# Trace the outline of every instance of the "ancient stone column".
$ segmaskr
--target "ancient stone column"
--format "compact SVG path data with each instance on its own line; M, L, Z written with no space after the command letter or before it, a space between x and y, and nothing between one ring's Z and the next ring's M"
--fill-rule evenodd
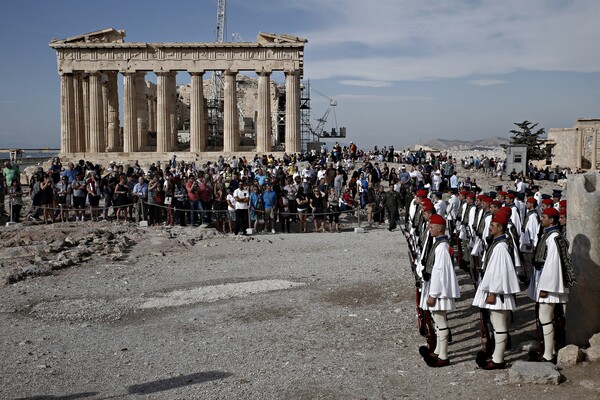
M148 126L148 119L146 97L146 91L145 72L137 72L135 75L136 105L137 127L137 151L145 151L147 146Z
M598 170L598 138L599 134L598 130L594 130L592 135L591 160L591 169L594 170Z
M73 81L73 74L62 73L61 76L61 153L72 153L76 151L75 122L75 103Z
M74 73L73 75L75 120L74 135L76 144L75 148L77 152L86 152L86 144L85 121L84 109L83 92L83 77L81 73Z
M156 151L160 153L164 153L168 151L168 136L171 132L169 111L169 90L168 86L169 74L168 72L156 72L157 78L157 146Z
M270 77L271 71L257 71L258 77L258 103L256 131L256 137L257 153L267 153L271 151L272 122L271 118L270 89Z
M239 147L240 138L239 131L239 121L237 105L236 79L237 71L227 70L224 74L224 146L223 152L237 152Z
M583 346L587 346L589 338L600 330L600 284L600 226L600 172L591 172L584 174L572 174L567 177L567 207L568 211L567 228L567 237L571 245L571 258L576 277L577 284L570 289L569 298L566 308L566 323L567 343Z
M582 162L583 156L582 158L583 137L583 132L579 129L575 129L576 136L576 140L575 147L576 153L575 157L576 159L575 166L578 168L582 168Z
M117 71L107 71L106 74L108 81L107 83L108 87L108 124L107 133L108 137L107 141L108 145L108 151L122 151L122 146L120 138L119 100L118 87L118 75Z
M155 113L156 111L156 99L153 93L152 87L150 82L146 82L146 86L145 90L146 94L146 100L148 127L148 132L156 132L156 121L155 123L156 117Z
M203 88L203 72L191 72L191 77L190 115L190 152L196 153L205 151L206 141L206 135Z
M102 72L101 77L102 90L103 112L104 132L103 136L105 141L104 145L103 145L105 149L108 149L108 117L109 109L108 111L109 96L108 79L106 74Z
M299 71L293 70L289 71L285 71L286 81L286 111L285 140L285 151L288 153L296 153L301 151L300 113L300 76Z
M169 111L170 123L171 131L169 137L170 138L168 151L174 151L177 149L178 141L178 129L177 106L176 77L176 72L171 72L169 79Z
M124 118L124 142L123 151L127 153L137 152L138 148L138 138L137 119L136 96L135 78L136 74L135 72L123 73L124 91L124 102L123 106Z
M90 152L90 100L89 98L90 94L89 81L89 77L87 73L82 75L83 107L83 114L85 142L85 147L82 151Z
M102 89L101 74L97 71L89 72L89 104L90 136L89 151L92 153L100 153L105 152L104 127L104 116L102 94Z

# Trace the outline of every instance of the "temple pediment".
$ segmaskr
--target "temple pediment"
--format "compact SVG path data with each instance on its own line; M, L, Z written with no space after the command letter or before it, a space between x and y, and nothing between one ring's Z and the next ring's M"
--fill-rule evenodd
M285 34L276 34L270 33L260 32L257 36L257 42L262 44L271 43L307 43L308 41L307 39L291 35Z
M101 30L95 31L80 35L59 40L53 39L51 43L124 43L124 39L126 35L126 30L116 30L112 28L106 28Z

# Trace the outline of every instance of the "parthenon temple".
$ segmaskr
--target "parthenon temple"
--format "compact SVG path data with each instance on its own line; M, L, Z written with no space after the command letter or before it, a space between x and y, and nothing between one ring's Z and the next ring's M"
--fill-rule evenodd
M125 31L110 28L61 40L53 39L49 46L56 51L61 93L61 156L87 155L110 155L133 158L149 153L160 157L177 150L179 121L177 111L176 74L183 71L189 73L191 80L189 94L189 152L199 155L208 151L207 114L204 73L219 73L222 77L222 149L217 150L223 155L240 151L241 134L236 81L240 72L255 71L258 83L255 117L255 152L269 153L275 144L273 139L272 71L282 71L285 75L285 108L282 118L285 124L285 134L279 144L288 153L301 152L300 111L300 84L303 73L303 58L306 39L280 34L258 33L257 42L193 42L162 43L124 42ZM151 71L157 78L156 86L146 81L146 75ZM122 108L119 104L119 74L122 74ZM156 140L149 141L149 132L155 133Z

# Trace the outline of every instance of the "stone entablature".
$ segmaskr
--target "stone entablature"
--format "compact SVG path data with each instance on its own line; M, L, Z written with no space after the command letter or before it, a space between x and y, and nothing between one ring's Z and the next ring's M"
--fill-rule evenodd
M255 71L259 79L257 134L257 152L271 152L272 133L271 122L271 85L270 76L273 71L283 71L286 79L285 150L292 153L300 151L300 80L303 74L303 60L305 39L292 36L260 33L255 43L124 43L125 31L110 28L61 40L53 39L49 46L56 51L58 68L61 79L61 154L121 152L129 153L144 152L174 152L177 143L176 74L183 71L191 74L190 119L190 153L205 152L207 142L203 77L205 71L218 71L224 73L224 152L236 152L240 144L240 131L237 106L236 78L239 71ZM145 77L146 72L153 72L157 75L156 97L147 96ZM123 75L123 119L119 115L117 74ZM156 146L149 147L145 140L148 131L153 128L157 135Z
M68 43L53 42L49 46L57 51L58 68L60 73L71 73L75 71L100 70L116 70L120 72L139 71L181 71L196 72L230 70L235 72L246 70L271 72L276 70L285 71L297 70L303 73L303 43L267 44L249 43Z

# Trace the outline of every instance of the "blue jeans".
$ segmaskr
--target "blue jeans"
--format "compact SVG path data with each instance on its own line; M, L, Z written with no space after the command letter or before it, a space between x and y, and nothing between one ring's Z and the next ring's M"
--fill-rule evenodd
M190 222L192 225L196 224L196 212L200 212L199 224L203 224L202 223L204 216L204 210L202 206L202 203L198 200L194 201L190 200L189 202L190 218Z

